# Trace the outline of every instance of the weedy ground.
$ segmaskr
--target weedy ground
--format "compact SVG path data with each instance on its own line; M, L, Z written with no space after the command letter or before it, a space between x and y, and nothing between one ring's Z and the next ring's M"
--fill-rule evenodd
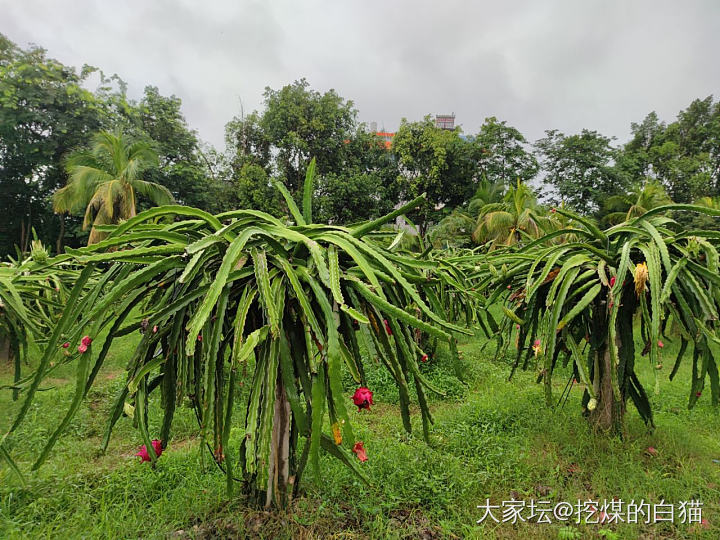
M395 387L384 370L367 365L368 378L377 406L353 415L357 437L365 442L369 460L361 465L373 483L368 489L338 462L323 457L320 474L308 469L302 494L286 512L267 512L249 507L241 495L227 499L224 478L197 439L197 424L190 408L179 408L172 440L154 470L133 456L142 442L127 417L118 422L106 454L99 450L112 400L124 381L123 367L137 337L129 336L115 345L94 389L39 473L27 473L28 485L22 488L7 469L0 466L0 538L206 538L223 537L316 538L720 538L720 463L720 413L704 395L693 411L686 408L689 385L687 360L673 383L667 381L677 343L666 343L664 368L659 373L659 394L654 394L655 372L646 358L638 358L640 376L652 395L657 427L651 433L630 404L627 416L627 432L623 440L593 435L580 413L581 388L574 387L566 404L551 410L545 407L542 386L535 384L535 372L519 372L508 382L510 356L495 357L494 347L479 337L462 342L464 384L455 379L448 355L442 350L422 368L434 383L446 389L446 396L431 399L435 421L429 446L422 439L418 416L411 436L402 430ZM475 522L482 516L475 506L489 499L494 505L511 498L574 502L589 499L664 501L703 500L704 525L641 524L597 525ZM66 366L44 385L22 428L10 440L11 451L26 472L69 405L74 387L72 366ZM18 408L8 391L0 391L0 433L5 431ZM162 413L157 402L151 417L151 431L158 432ZM8 366L0 366L0 385L8 383L12 374ZM559 397L565 382L558 376L554 394ZM348 398L354 388L348 377Z

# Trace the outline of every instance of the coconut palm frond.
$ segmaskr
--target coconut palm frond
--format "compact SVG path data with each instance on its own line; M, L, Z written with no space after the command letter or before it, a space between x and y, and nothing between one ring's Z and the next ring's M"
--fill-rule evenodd
M530 187L518 181L516 185L509 188L502 196L503 200L487 203L478 209L476 225L473 234L473 240L478 244L486 245L490 241L492 249L503 245L511 245L529 238L536 238L540 235L542 228L538 223L542 209L538 206L536 196ZM550 221L550 217L545 220Z
M639 216L657 207L667 205L673 202L662 185L656 181L647 181L642 184L637 184L627 193L612 196L607 199L604 206L604 214L603 220L606 224L615 225Z
M70 213L72 214L80 212L87 204L85 193L80 197L72 185L67 185L53 194L52 199L53 210L57 213Z
M83 229L93 225L89 243L93 242L102 235L95 229L95 225L116 223L134 216L136 212L136 192L158 206L173 203L172 194L164 186L143 180L139 176L148 169L157 165L158 159L148 142L128 140L120 131L112 132L103 131L94 135L91 150L77 152L66 159L66 168L70 177L67 185L56 192L53 197L53 205L56 212L84 213Z
M517 220L517 228L526 232L532 236L536 238L539 232L538 219L531 209L525 208L520 214Z
M506 209L507 207L506 203L500 202L498 203L489 203L483 206L480 213L479 217L485 214L496 211L501 211Z
M470 201L468 207L468 213L474 216L477 216L482 208L488 204L501 203L505 194L505 186L501 183L492 183L485 178L480 183L473 198Z
M166 187L159 184L138 179L133 181L131 185L139 194L151 201L158 206L170 204L174 202L174 198L171 192Z
M155 166L158 164L158 157L150 144L145 141L133 141L127 148L128 161L133 161L142 164L144 168Z
M697 200L695 203L697 205L713 209L720 210L720 197L711 197L703 197Z
M68 160L67 165L71 178L67 185L56 192L52 199L54 212L76 214L84 210L95 192L101 184L112 178L107 172L97 168L97 163L90 160L88 156L82 156L82 159Z
M623 211L618 212L612 212L606 215L602 220L609 225L618 225L626 221L627 213Z

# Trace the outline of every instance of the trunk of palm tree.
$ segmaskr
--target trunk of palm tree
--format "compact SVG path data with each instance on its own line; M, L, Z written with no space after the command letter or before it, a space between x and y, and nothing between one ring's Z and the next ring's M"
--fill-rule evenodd
M19 246L22 253L25 253L27 250L28 239L30 235L29 231L29 227L26 228L25 220L21 218L21 234Z
M93 226L91 229L90 234L88 238L88 246L98 243L103 240L106 234L100 231Z
M65 220L63 214L59 214L60 225L60 229L56 243L56 254L62 254L63 245L65 230Z

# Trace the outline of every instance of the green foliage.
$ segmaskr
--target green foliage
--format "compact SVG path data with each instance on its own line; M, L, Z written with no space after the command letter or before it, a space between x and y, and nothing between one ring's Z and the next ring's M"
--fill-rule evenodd
M218 204L217 198L222 196L220 181L215 170L219 166L215 162L213 150L202 150L195 131L189 128L181 110L181 99L175 96L166 97L161 95L157 87L147 86L143 97L135 106L128 108L119 124L131 137L147 141L157 156L157 164L148 168L145 172L145 180L164 186L169 190L175 200L182 204L208 210L217 208ZM148 207L143 205L144 200L141 204L142 209Z
M91 133L101 128L105 123L108 111L100 97L83 87L93 70L89 68L78 71L47 57L44 49L35 47L22 50L0 33L0 187L0 212L3 216L0 226L0 257L14 252L14 245L20 245L24 252L29 246L31 229L35 228L43 240L53 242L56 238L55 232L60 226L58 218L54 216L47 197L66 182L62 158L70 150L85 143Z
M454 207L469 199L476 187L476 166L470 144L461 138L458 130L451 131L437 128L428 115L422 122L408 122L404 118L393 140L393 152L397 155L400 171L398 178L402 197L407 200L415 197L422 193L427 193L427 202L409 216L419 227L421 234L425 234L430 222L436 218L439 209L445 206Z
M471 247L475 244L472 239L472 233L476 226L476 219L467 212L456 208L431 229L428 235L430 241L435 248L448 247Z
M284 180L291 192L295 192L302 184L305 170L313 156L317 159L317 166L320 174L339 171L346 152L345 140L351 137L357 113L351 101L346 101L332 89L322 94L309 88L309 84L304 78L278 90L266 88L264 95L266 109L259 120L259 124L268 143L277 153L274 163L278 173Z
M637 217L654 208L672 203L663 186L656 181L647 181L640 185L636 185L627 193L611 196L603 203L602 208L603 220L608 224L619 224L632 218Z
M545 173L544 184L552 186L555 192L546 199L555 204L566 203L570 209L586 215L599 209L606 198L621 192L626 183L626 176L613 165L619 151L611 145L611 139L603 136L597 132L584 129L577 135L565 135L555 130L546 131L546 137L536 142L536 147L542 158L542 168Z
M648 355L657 377L663 366L661 357L665 342L677 331L683 342L674 367L678 367L690 343L693 347L692 386L688 406L693 407L709 379L712 404L719 404L720 394L717 373L720 351L716 325L720 282L718 275L717 233L710 231L685 231L664 213L688 211L717 215L719 211L699 206L671 205L656 208L626 222L602 231L590 221L561 209L556 212L572 219L568 228L557 231L553 235L572 234L580 240L554 245L548 243L549 235L519 248L493 252L481 263L482 287L493 299L504 298L506 316L501 325L500 347L507 347L516 338L518 346L515 366L534 367L544 384L548 405L552 405L552 375L561 362L574 364L575 378L585 386L584 410L598 426L604 429L620 429L626 400L631 399L646 422L652 424L652 413L648 396L635 371L635 341L642 342L642 355ZM639 325L633 324L636 316L641 320Z
M190 207L164 206L148 210L109 230L107 238L82 250L69 250L74 260L87 266L78 279L29 386L24 386L25 401L9 433L21 426L40 383L59 364L71 362L77 365L76 391L70 408L33 467L37 470L71 420L100 370L114 339L136 329L147 329L128 363L127 383L118 393L105 441L122 412L132 415L148 448L152 437L146 420L152 391L160 392L166 413L160 437L167 445L176 405L187 398L197 414L203 440L212 448L215 460L226 467L230 486L236 466L246 483L267 504L284 505L290 496L289 476L301 477L306 461L317 463L320 446L359 472L348 452L355 442L341 381L343 363L357 378L357 385L365 384L359 349L374 351L398 384L404 427L410 431L410 384L415 388L426 434L431 420L424 389L433 389L417 368L423 352L411 331L411 327L443 340L450 339L449 331L462 329L445 322L423 298L432 286L429 266L417 265L414 258L392 253L360 238L394 217L395 213L352 229L308 224L312 190L307 191L303 205L307 213L303 217L294 203L288 204L297 224L290 227L270 215L256 210L238 210L214 216ZM228 447L236 383L248 384L242 443ZM60 335L74 346L84 334L98 340L100 331L109 328L97 358L89 351L70 354L57 364ZM97 263L107 268L86 288L85 284ZM308 440L301 456L295 454L297 440ZM335 441L323 432L323 426L332 425ZM140 315L131 316L136 305L143 305ZM398 212L418 204L420 198Z
M271 180L265 169L255 163L247 162L237 172L230 185L230 194L227 200L232 202L232 207L243 208L252 208L276 215L281 214L279 192L271 184Z
M660 121L655 113L651 113L639 124L632 123L632 138L625 147L621 167L636 178L650 176L665 186L673 200L679 203L688 203L705 196L717 196L720 192L720 103L714 101L712 95L704 99L696 99L684 110L679 113L677 119L669 124Z
M318 212L320 221L341 224L372 219L392 210L394 201L398 198L389 194L388 178L374 172L366 173L357 171L343 174L332 174L324 175L320 178L317 194Z
M544 181L554 189L544 199L601 218L607 198L623 196L646 177L661 184L675 201L684 203L720 194L719 105L711 97L694 101L671 123L661 122L653 112L641 124L632 124L633 137L623 148L615 148L611 140L589 129L568 137L553 130L537 143L534 156L520 131L493 117L487 118L476 134L467 137L435 128L430 118L417 122L404 122L388 151L382 140L358 123L355 106L332 90L322 93L311 89L305 78L265 93L264 110L232 119L226 126L226 152L202 145L182 115L180 98L162 95L156 86L147 86L141 100L128 100L125 83L116 75L109 77L90 65L77 70L47 57L44 50L33 46L24 51L3 36L0 42L0 209L9 219L0 224L0 257L13 252L16 244L26 254L34 227L42 241L61 253L65 244L75 247L86 241L79 218L54 214L48 198L68 182L63 160L70 152L89 146L93 132L118 129L151 145L159 160L145 171L144 180L166 187L177 202L213 212L250 207L279 216L287 209L270 185L281 180L297 200L303 172L315 155L318 169L314 202L316 221L347 224L384 215L400 202L427 192L427 202L410 216L424 235L432 224L454 213L439 234L448 245L470 245L466 237L455 242L451 235L465 228L463 212L476 213L467 206L480 178L506 188L520 179L524 184L537 177L539 159L543 160ZM688 226L708 227L708 221L681 217ZM93 91L87 83L99 76L100 83ZM138 211L150 205L140 200Z
M53 209L59 213L84 213L83 230L92 224L88 244L96 243L104 238L104 234L99 230L98 226L113 224L126 220L136 215L136 201L139 194L153 203L161 205L173 202L172 194L163 186L142 179L143 172L157 161L157 156L146 142L129 140L120 132L99 132L94 136L91 149L87 151L78 151L67 158L67 169L70 179L67 185L53 194Z
M89 146L93 135L102 130L120 130L151 145L159 160L145 171L145 180L166 187L180 202L204 208L213 208L222 196L221 184L215 177L213 152L201 153L195 133L188 128L180 111L180 100L176 97L163 97L155 87L147 87L143 98L138 103L127 100L124 83L118 76L107 77L96 68L85 66L79 70L47 57L44 49L33 47L23 50L0 34L0 199L0 210L7 219L0 223L0 258L12 253L16 244L24 253L28 250L33 227L43 242L54 245L54 251L61 252L64 244L78 247L88 239L81 229L82 220L71 216L54 214L50 199L53 193L67 184L65 160L68 154ZM99 76L100 83L94 90L88 89L89 83Z
M313 203L318 222L350 223L378 217L392 210L400 198L397 183L397 167L394 156L374 133L369 133L356 120L357 113L351 101L347 101L331 90L323 94L311 89L304 78L279 90L265 89L265 110L234 119L226 125L226 139L228 158L227 175L231 208L243 207L259 209L275 215L281 215L276 191L268 187L275 182L281 182L298 202L303 172L314 156L317 164Z
M499 121L494 116L485 120L478 133L470 139L474 149L480 176L496 184L507 186L513 185L518 179L523 183L528 182L534 178L538 171L538 163L535 156L528 148L528 144L524 136L515 128L507 125L505 121Z

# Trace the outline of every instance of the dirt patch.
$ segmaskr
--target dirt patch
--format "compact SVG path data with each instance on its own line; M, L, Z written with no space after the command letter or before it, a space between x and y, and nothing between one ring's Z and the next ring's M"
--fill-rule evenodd
M442 537L440 529L432 524L430 520L425 516L419 508L414 508L410 509L401 509L390 511L390 523L399 530L406 530L408 534L412 533L412 537L424 540L434 540Z
M102 380L106 381L110 381L115 379L119 377L120 375L125 373L125 371L121 370L112 370L114 371L109 371L102 374L101 379Z
M178 539L244 538L283 538L303 540L326 538L347 539L362 539L371 538L352 505L328 508L318 511L314 510L309 513L305 508L323 508L320 500L297 499L288 511L272 511L249 508L245 499L236 499L218 506L212 516L191 521L186 528L179 529L169 534L169 538ZM403 508L390 511L389 516L393 529L399 538L430 540L448 537L424 515L420 508Z

